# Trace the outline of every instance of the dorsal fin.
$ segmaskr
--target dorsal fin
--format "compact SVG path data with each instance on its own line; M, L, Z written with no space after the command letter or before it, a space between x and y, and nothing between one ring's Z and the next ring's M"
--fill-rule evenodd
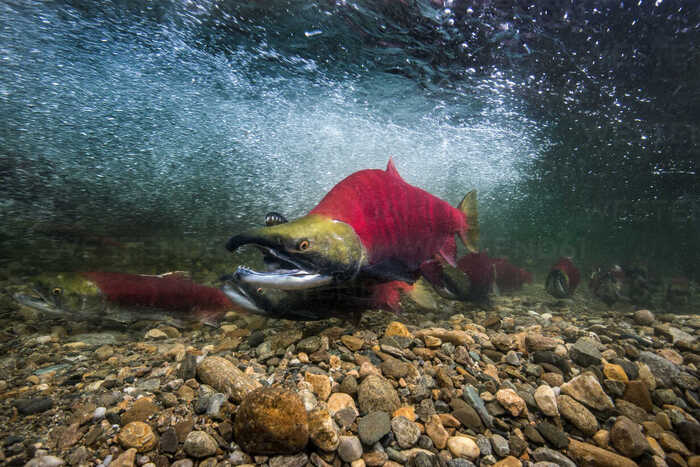
M393 161L393 158L390 156L389 160L387 165L386 172L399 178L401 178L401 177L398 172Z

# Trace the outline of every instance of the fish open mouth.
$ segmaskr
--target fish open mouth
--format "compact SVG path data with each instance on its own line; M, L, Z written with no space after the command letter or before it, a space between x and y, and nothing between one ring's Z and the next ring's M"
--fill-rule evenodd
M226 276L227 280L253 287L273 288L281 290L301 290L328 285L332 283L334 279L331 275L321 273L308 267L284 252L267 245L253 243L249 245L256 247L263 253L263 258L267 271L257 271L244 266L239 266L233 274ZM230 241L227 249L232 250L238 249L239 245L231 245Z

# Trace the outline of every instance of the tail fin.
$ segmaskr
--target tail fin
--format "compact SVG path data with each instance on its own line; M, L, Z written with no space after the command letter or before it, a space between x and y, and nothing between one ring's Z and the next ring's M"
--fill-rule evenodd
M466 248L471 252L478 252L479 231L478 216L477 197L476 190L470 190L459 204L457 208L464 214L468 225L467 230L459 232L459 237Z

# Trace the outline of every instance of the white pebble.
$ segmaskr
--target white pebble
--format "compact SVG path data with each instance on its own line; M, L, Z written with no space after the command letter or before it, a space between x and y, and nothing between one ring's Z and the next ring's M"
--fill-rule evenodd
M94 412L93 415L93 421L97 421L103 419L106 413L106 408L104 407L97 407Z

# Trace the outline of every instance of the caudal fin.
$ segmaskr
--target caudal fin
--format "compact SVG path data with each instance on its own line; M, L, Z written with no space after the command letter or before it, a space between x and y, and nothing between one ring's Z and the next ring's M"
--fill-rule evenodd
M472 190L465 195L465 196L458 206L458 208L465 216L467 223L467 230L459 232L459 237L466 248L471 252L478 252L479 231L478 216L477 197L476 190Z

